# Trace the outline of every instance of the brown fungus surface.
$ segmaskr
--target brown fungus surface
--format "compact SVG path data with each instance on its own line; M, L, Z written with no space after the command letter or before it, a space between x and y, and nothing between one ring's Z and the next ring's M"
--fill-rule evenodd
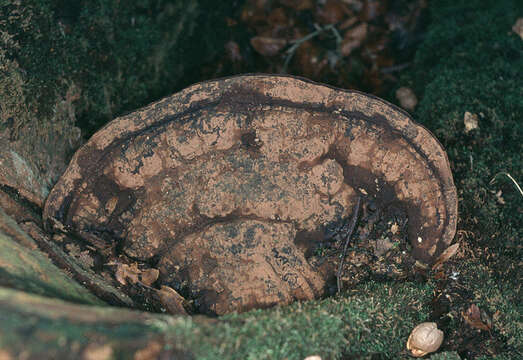
M200 311L219 314L287 303L297 299L311 299L324 293L328 276L308 260L306 254L311 243L322 240L327 227L351 217L358 196L371 200L381 208L401 208L408 218L408 235L414 258L430 265L454 238L457 216L457 198L447 157L441 145L428 130L412 121L406 113L382 100L358 92L342 90L287 76L247 75L200 83L128 115L115 119L95 134L74 156L68 168L48 197L44 213L47 226L56 231L64 231L81 238L109 259L124 258L160 269L160 276L155 286L169 286L192 299Z

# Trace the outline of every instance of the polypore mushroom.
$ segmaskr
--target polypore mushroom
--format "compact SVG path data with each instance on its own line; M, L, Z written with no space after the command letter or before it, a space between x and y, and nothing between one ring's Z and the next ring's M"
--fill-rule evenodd
M121 255L157 266L160 271L159 285L167 285L193 298L202 311L218 313L288 303L296 299L310 299L323 293L325 280L307 260L299 244L305 238L314 241L322 237L325 226L350 216L359 196L372 198L380 207L398 206L408 215L408 232L414 258L429 264L450 244L455 232L457 211L456 194L446 154L437 140L423 127L414 123L406 113L382 100L359 92L342 90L293 77L261 75L247 75L200 83L128 115L115 119L95 134L74 156L68 168L48 197L44 212L47 226L73 233L108 254Z
M411 333L407 342L407 348L413 357L422 357L429 353L434 352L439 349L443 341L444 335L442 331L437 328L437 324L433 322L425 322L416 326Z

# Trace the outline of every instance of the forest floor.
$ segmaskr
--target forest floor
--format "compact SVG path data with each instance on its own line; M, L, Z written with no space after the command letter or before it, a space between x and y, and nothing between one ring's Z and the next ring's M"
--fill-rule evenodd
M407 358L406 341L411 330L420 322L434 321L445 334L443 345L430 359L514 359L523 357L523 332L521 299L523 214L523 164L521 160L523 129L523 6L517 0L442 0L437 2L397 0L380 1L364 0L316 1L261 1L247 0L236 14L226 17L225 52L183 76L176 74L177 88L168 88L168 76L141 81L140 77L114 80L114 88L104 88L113 98L105 100L95 87L84 92L90 100L72 110L79 112L77 124L86 138L109 119L197 81L249 72L288 73L335 86L369 92L405 108L417 122L429 128L447 151L459 196L459 220L455 242L460 245L455 254L442 265L420 274L412 272L408 258L402 255L406 245L393 229L396 219L382 219L369 225L369 213L361 217L350 245L343 276L343 292L323 299L212 319L203 317L175 318L155 314L123 326L118 325L117 315L97 324L80 319L80 323L71 323L56 314L39 312L40 307L32 307L38 297L0 288L0 356L6 356L1 347L13 343L14 352L22 354L24 347L36 349L43 343L60 348L85 348L84 354L112 357L122 347L144 346L144 355L159 353L158 346L186 358L211 359L301 359L316 354L325 359L366 359ZM122 50L120 69L133 69L133 57ZM385 252L369 241L369 233L378 234ZM89 347L83 334L92 334L99 346ZM101 319L113 310L93 307ZM31 326L46 330L45 336L33 336ZM148 75L151 69L134 68L139 75ZM32 334L27 343L20 343L21 334ZM92 311L79 305L71 313ZM84 120L89 112L96 115L96 121ZM66 34L70 26L65 21L62 29ZM53 305L41 300L44 307L53 309ZM66 66L78 66L72 59Z

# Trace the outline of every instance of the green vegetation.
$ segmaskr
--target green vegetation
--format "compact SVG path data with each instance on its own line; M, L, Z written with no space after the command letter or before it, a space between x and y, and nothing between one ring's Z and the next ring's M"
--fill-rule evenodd
M433 3L430 8L432 20L422 44L417 51L413 68L403 77L403 85L411 86L421 100L413 117L429 128L438 138L447 150L459 196L459 218L457 239L466 250L467 260L454 266L461 277L461 282L473 296L472 302L498 316L494 325L507 347L497 358L504 359L520 357L523 347L523 326L521 322L521 267L518 263L523 256L520 243L523 236L523 198L512 181L505 175L495 176L502 172L509 173L520 185L523 180L522 144L523 132L523 40L511 30L518 17L523 15L522 2L508 0L484 1L445 0ZM479 128L466 133L464 125L465 111L479 116ZM458 326L459 318L449 325L446 333Z
M148 338L157 338L161 333L167 344L164 349L171 347L191 353L198 359L293 359L302 360L305 356L319 354L325 359L339 358L342 351L353 355L376 354L391 357L403 352L406 339L410 331L418 322L426 320L427 307L431 294L431 286L398 283L382 284L370 282L355 289L353 295L274 308L267 310L258 310L238 315L227 315L215 321L201 318L175 318L152 314L143 314L121 309L68 305L60 308L60 302L0 289L0 346L10 344L10 349L15 352L30 348L36 352L45 349L47 355L65 347L78 351L93 339L100 344L108 344L116 352L128 347L127 351L144 348Z
M521 321L521 316L523 309L521 302L520 285L518 279L508 279L500 280L502 274L490 268L486 265L476 262L466 262L457 267L461 277L461 282L465 284L470 292L473 296L472 302L477 304L480 308L487 309L490 314L498 314L495 318L494 323L494 327L507 346L507 352L500 354L501 357L510 355L517 359L516 349L521 352L523 345L523 324ZM513 264L508 264L508 266L515 266L517 260L513 258Z
M427 310L426 305L430 298L431 291L428 286L407 284L379 284L372 282L357 288L352 296L332 298L319 301L293 304L289 306L267 310L259 310L237 315L228 315L220 318L220 322L206 329L193 326L186 333L175 332L177 338L182 334L197 358L208 359L224 358L233 359L302 359L310 355L320 355L325 359L338 358L342 351L348 354L358 355L378 353L389 356L400 353L404 348L404 343L411 329L417 322L425 320L423 315Z
M13 152L25 161L39 185L27 190L33 192L42 201L64 170L77 147L97 129L113 118L136 109L199 80L199 66L205 61L209 61L222 51L226 33L225 14L231 13L235 2L206 0L153 0L131 1L107 0L89 1L41 0L0 0L0 134L10 139L0 141L0 157L7 158Z
M11 63L11 68L1 68L7 79L23 81L21 92L38 113L39 117L51 115L57 101L56 97L65 97L68 89L73 85L77 119L82 128L89 133L123 112L131 111L180 89L189 82L197 81L198 66L204 62L212 59L223 47L225 35L225 14L232 12L233 2L204 0L149 0L126 2L115 0L84 1L44 0L0 0L0 58ZM4 103L3 97L13 95L7 92L0 95L0 101Z
M410 84L421 99L415 113L416 120L430 128L447 149L460 199L460 218L459 229L473 231L477 246L487 245L508 256L515 255L523 234L522 197L509 179L500 175L493 184L488 183L500 172L506 172L523 182L522 150L523 126L523 40L510 29L523 13L523 4L517 1L453 1L439 1L431 6L432 21L424 41L417 52L413 69L409 71L404 83ZM465 111L479 116L479 129L465 133L463 120ZM501 189L501 195L495 195Z

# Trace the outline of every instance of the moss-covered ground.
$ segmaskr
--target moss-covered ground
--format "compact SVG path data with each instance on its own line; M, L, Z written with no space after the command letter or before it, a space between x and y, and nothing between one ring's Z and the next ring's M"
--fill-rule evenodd
M70 308L62 308L55 302L44 301L36 302L32 296L27 296L0 289L0 348L9 344L12 353L22 352L24 348L37 352L47 347L47 354L65 347L75 347L81 353L84 346L95 340L100 344L108 344L115 351L123 351L121 345L139 341L131 347L145 347L147 339L162 335L165 343L192 354L199 359L302 359L310 355L321 355L323 359L340 358L342 354L353 356L375 355L380 358L405 356L404 341L414 325L427 319L431 292L430 286L425 284L379 284L370 282L354 289L350 296L343 296L263 310L257 310L242 314L231 314L216 320L183 318L173 319L169 317L154 315L138 320L129 317L125 310L110 310L99 308L89 308L75 305ZM18 299L15 305L4 305L10 299ZM92 315L85 315L92 321L87 321L80 313L89 311ZM63 312L61 320L57 312ZM27 306L31 304L39 304L35 307Z
M491 345L490 351L501 352L501 358L517 358L521 356L523 340L523 328L521 320L521 271L523 223L523 196L507 174L511 175L520 186L523 179L522 147L523 131L523 40L510 29L523 13L523 3L516 1L458 1L436 1L430 6L431 22L423 42L417 51L413 68L406 73L402 84L411 86L419 96L420 102L414 114L415 119L429 128L438 138L447 150L459 196L458 239L464 252L458 261L448 265L448 269L456 273L469 303L475 303L494 315L495 338L508 347ZM464 123L465 111L479 116L479 128L466 133ZM489 345L479 345L471 341L477 348L462 352L470 356L482 352L487 359L493 356L484 353ZM450 335L461 336L451 330L459 327L459 317L448 322ZM496 341L486 336L485 342Z
M198 66L214 57L223 45L226 31L225 16L233 11L234 1L217 2L206 0L152 0L125 2L114 0L88 1L40 0L1 0L0 5L0 58L3 62L0 66L4 77L0 82L1 95L7 96L10 84L21 80L22 86L19 96L24 96L40 117L45 117L54 111L57 96L65 97L69 86L75 85L75 100L77 124L81 126L86 136L121 112L129 112L180 89L189 82L198 81Z

